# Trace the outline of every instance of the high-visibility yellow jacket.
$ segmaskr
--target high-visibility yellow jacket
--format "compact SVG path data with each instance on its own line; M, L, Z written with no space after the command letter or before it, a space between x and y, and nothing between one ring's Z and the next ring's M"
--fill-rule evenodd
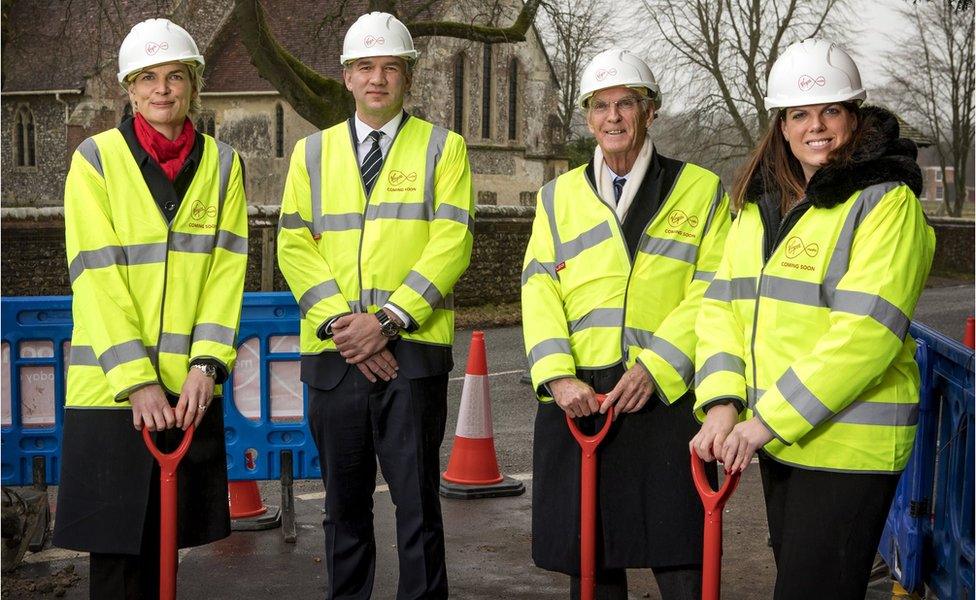
M319 339L318 332L331 318L352 312L372 312L388 303L402 310L411 321L401 337L412 342L442 345L452 345L454 332L453 287L468 265L473 241L473 193L465 143L459 135L415 117L407 116L394 140L368 199L365 195L349 122L343 122L299 141L294 150L284 190L277 242L278 264L298 302L302 317L300 338L303 355L337 350L334 341Z
M680 170L672 190L644 232L636 257L632 262L616 213L600 198L585 175L585 165L565 173L541 188L522 276L523 335L533 383L542 401L550 401L542 384L562 377L575 377L578 369L600 369L624 362L628 368L638 361L649 370L662 401L673 403L687 391L694 375L695 321L702 296L717 267L730 219L727 199L717 175L688 162Z
M721 265L703 300L697 327L696 414L703 420L702 408L720 398L735 398L746 407L745 418L755 416L768 426L776 438L764 447L778 461L807 468L864 472L897 472L904 467L912 449L917 419L919 372L913 357L916 344L906 332L930 267L934 248L934 235L913 192L905 184L886 183L869 186L834 206L810 206L787 232L767 231L757 203L747 203L731 227ZM765 260L764 235L780 241Z
M168 393L179 395L192 359L215 359L230 373L236 357L235 335L239 322L247 257L247 216L240 160L231 148L206 135L200 164L171 224L164 219L121 132L117 128L86 139L74 153L65 187L66 249L73 295L73 329L66 398L66 406L129 408L128 394L149 383L160 383Z

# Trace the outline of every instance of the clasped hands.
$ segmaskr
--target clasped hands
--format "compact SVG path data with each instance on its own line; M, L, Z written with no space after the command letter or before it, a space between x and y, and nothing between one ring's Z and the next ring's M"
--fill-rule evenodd
M718 460L724 464L726 473L743 472L750 463L757 450L773 439L773 434L763 422L755 417L739 422L737 408L731 404L712 406L706 414L705 420L700 430L689 443L690 450L706 461Z
M654 385L646 369L638 363L627 370L615 386L606 396L602 404L597 401L595 391L587 384L574 377L567 377L554 380L548 384L557 405L571 417L582 417L597 413L604 414L610 407L615 405L614 418L623 413L639 411L646 404L654 390Z
M388 338L382 335L380 323L374 314L367 313L352 313L338 318L332 325L332 337L342 357L350 364L354 364L370 382L375 383L377 378L388 381L397 377L398 364L392 353L387 347ZM395 315L388 313L394 321L401 322Z

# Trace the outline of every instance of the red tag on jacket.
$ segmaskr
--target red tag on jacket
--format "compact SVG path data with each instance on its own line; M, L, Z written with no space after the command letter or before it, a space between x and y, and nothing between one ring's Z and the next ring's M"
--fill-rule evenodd
M558 263L555 267L555 272L559 273L558 272L565 268L565 261Z

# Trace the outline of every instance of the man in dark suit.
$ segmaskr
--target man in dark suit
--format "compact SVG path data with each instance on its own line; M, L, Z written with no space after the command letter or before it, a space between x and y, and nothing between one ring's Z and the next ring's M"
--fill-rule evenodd
M448 597L441 512L438 498L439 448L444 436L448 374L453 366L451 349L454 325L452 288L468 265L472 244L473 206L470 170L463 138L402 111L416 55L408 29L390 14L375 12L362 16L347 32L343 49L344 82L356 100L356 114L348 120L297 142L284 191L278 239L278 262L301 309L302 380L309 386L309 424L319 450L326 492L324 528L326 537L327 598L367 598L371 595L375 561L372 507L377 457L396 509L400 580L397 599Z

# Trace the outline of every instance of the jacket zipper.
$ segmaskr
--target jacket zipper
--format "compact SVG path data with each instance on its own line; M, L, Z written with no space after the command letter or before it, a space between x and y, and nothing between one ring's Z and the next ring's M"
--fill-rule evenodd
M757 363L755 349L758 326L758 314L761 297L761 288L765 269L769 260L781 243L785 234L792 229L792 224L784 230L785 226L790 222L798 209L806 210L808 202L805 198L785 214L781 219L771 246L769 242L769 226L766 215L761 206L757 206L760 216L760 220L763 227L763 262L757 282L756 292L750 349L752 357L753 385L754 394L758 393ZM746 405L749 409L749 402L747 389ZM767 246L769 249L767 254Z
M603 201L593 184L584 174L584 178L598 201L603 207L611 213L615 225L622 245L624 253L627 258L629 267L621 319L621 362L626 364L627 360L628 348L626 340L626 321L627 307L629 299L629 286L633 273L635 260L631 258L629 249L622 228L622 224L616 212L607 203ZM657 217L666 202L667 198L664 198L648 222L649 226Z

